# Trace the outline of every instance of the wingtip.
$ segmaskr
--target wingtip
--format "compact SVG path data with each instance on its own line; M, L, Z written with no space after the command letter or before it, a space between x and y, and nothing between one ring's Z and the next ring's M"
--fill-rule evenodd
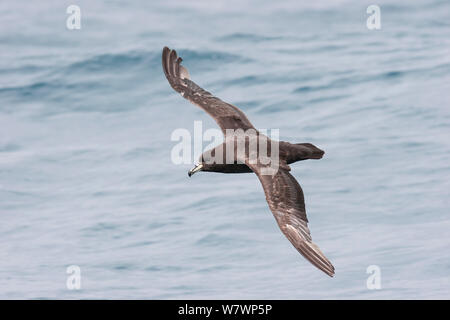
M329 276L333 277L335 273L335 269L332 264L321 251L319 247L315 243L311 242L305 242L303 247L305 251L300 251L301 254L315 266Z
M333 265L328 266L330 267L320 267L316 265L317 268L324 273L330 277L333 278L335 274L335 270L333 266Z
M315 265L319 270L323 272L330 277L333 278L335 274L335 269L333 265L328 260L326 261L330 264L326 266L323 266Z
M162 53L162 62L163 70L169 82L173 86L173 82L181 79L190 79L189 71L184 66L180 65L183 60L182 58L178 56L176 50L168 48L167 46L164 46Z
M164 46L162 52L162 58L165 59L166 59L167 55L169 54L171 50L166 46Z
M177 77L178 75L179 63L177 64L176 62L177 58L177 54L175 50L169 49L166 45L163 49L162 54L162 62L163 70L167 78L172 77Z
M333 269L331 271L325 272L326 274L332 278L335 276L335 270L333 266Z

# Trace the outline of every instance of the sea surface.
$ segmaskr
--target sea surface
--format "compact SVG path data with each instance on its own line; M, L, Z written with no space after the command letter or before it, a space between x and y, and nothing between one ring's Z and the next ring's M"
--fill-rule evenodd
M381 10L381 30L369 30L366 25L368 2L332 0L303 4L298 1L32 1L2 0L0 10L0 299L11 299L450 299L450 2L446 0L403 1L376 1ZM162 72L161 52L164 45L177 49L194 81L220 98L241 108L258 129L279 129L281 140L313 143L327 152L321 161L311 160L293 164L291 172L303 186L312 238L336 267L336 277L329 278L304 259L281 233L267 205L261 185L254 174L226 175L202 172L188 179L187 172L194 164L175 164L170 154L177 142L170 139L173 132L181 128L193 133L194 121L202 121L203 130L217 127L213 119L171 89ZM74 4L81 8L81 29L69 30L66 25L68 6ZM369 265L379 270L379 290L367 286ZM79 290L73 287L69 266L79 266L81 285Z

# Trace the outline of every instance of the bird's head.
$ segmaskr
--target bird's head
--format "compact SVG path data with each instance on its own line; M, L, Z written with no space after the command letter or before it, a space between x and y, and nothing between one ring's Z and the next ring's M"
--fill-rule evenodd
M188 176L190 177L195 173L200 171L217 172L222 172L225 166L221 163L217 163L216 159L215 158L215 150L213 149L202 154L199 159L198 164L194 165L196 166L190 170L189 169Z

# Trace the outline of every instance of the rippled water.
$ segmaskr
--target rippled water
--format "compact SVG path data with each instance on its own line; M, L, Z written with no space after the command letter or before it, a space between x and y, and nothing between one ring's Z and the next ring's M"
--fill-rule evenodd
M450 5L448 1L380 2L382 30L369 31L366 26L366 2L329 0L301 6L295 1L214 2L160 1L75 1L81 7L81 30L66 30L66 9L70 1L49 1L30 4L24 1L1 1L0 7L0 298L148 298L252 298L295 299L450 298L449 178L450 174ZM195 82L229 102L241 107L257 128L279 128L282 140L313 143L326 151L325 159L292 164L292 172L304 189L312 237L336 266L336 278L329 278L304 260L281 234L267 206L260 183L253 174L231 175L200 173L190 179L186 175L191 166L172 164L170 134L177 128L193 129L194 120L202 120L204 129L217 127L208 115L181 98L168 85L160 65L161 49L166 45L177 49ZM66 289L66 267L77 264L81 269L81 290ZM368 265L381 267L381 290L367 290Z

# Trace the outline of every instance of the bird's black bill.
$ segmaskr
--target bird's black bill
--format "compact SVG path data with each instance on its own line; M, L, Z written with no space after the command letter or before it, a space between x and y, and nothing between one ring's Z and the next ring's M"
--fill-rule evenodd
M201 170L203 166L204 165L198 164L200 165L197 165L192 169L188 172L188 176L190 177L195 173Z

